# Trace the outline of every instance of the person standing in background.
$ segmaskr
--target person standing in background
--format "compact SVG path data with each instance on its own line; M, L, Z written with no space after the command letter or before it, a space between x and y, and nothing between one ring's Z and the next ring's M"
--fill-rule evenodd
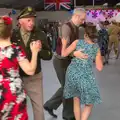
M98 41L97 39L98 43L98 44L100 48L101 54L103 58L103 62L104 66L106 64L108 64L108 50L109 36L107 31L107 27L108 23L104 22L101 22L101 28L98 32Z
M112 25L109 25L108 30L109 38L108 51L108 53L109 57L112 49L112 47L113 47L116 57L117 60L119 56L119 37L118 37L120 32L120 28L115 20L113 22L112 20Z

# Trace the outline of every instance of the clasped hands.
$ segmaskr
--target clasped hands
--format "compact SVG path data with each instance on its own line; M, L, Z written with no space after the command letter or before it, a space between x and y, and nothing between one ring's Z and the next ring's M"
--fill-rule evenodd
M42 47L42 44L40 40L37 40L30 43L30 48L32 52L35 51L33 52L37 52L41 51Z

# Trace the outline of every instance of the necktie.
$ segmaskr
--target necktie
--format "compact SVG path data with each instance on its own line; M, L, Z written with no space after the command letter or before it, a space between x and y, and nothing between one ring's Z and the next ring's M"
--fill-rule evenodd
M30 36L29 33L25 33L23 36L23 38L25 46L26 46Z

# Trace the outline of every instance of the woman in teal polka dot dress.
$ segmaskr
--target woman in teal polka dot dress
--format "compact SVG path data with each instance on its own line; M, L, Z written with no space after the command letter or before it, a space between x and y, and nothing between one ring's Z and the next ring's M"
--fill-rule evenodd
M67 48L64 47L64 43L62 47L62 56L66 57L67 56L72 52L75 50L82 50L82 52L88 55L88 58L86 59L73 58L70 65L68 66L66 74L66 78L64 90L64 98L66 99L73 98L74 102L74 113L76 120L88 120L88 118L91 112L92 108L94 104L99 104L101 103L101 99L97 84L96 83L95 77L92 69L93 65L93 60L95 60L96 66L96 68L100 71L101 71L103 67L101 54L98 46L96 42L95 44L95 40L97 37L97 31L95 26L90 25L86 25L85 31L84 40L76 40ZM80 105L83 104L84 106L82 112ZM63 40L63 42L67 42L64 40Z

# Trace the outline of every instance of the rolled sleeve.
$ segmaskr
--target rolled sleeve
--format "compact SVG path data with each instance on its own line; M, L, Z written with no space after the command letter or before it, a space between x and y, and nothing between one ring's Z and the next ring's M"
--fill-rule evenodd
M68 45L70 43L70 39L71 31L68 25L65 24L63 25L61 31L62 29L61 34L62 32L62 39L63 37L66 41L67 39Z

